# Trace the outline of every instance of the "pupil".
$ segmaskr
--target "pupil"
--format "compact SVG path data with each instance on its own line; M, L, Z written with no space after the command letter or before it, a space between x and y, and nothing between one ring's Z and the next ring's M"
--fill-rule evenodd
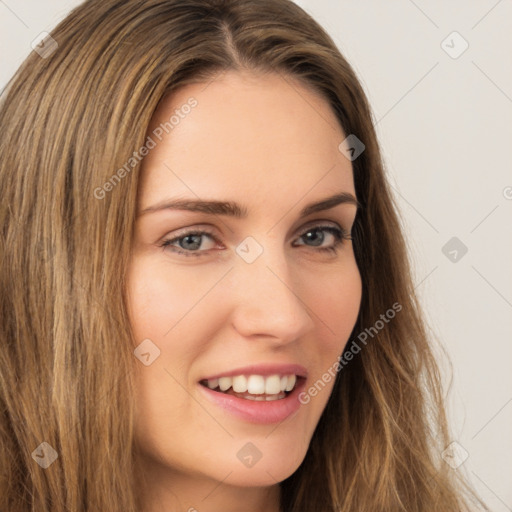
M201 235L188 235L183 238L185 245L187 244L187 240L190 240L194 238L194 237L199 240L195 242L196 243L192 242L193 247L187 246L189 247L184 247L182 248L191 249L195 249L199 248L201 244L200 239L201 239Z
M314 242L313 245L320 245L322 244L324 235L323 234L320 230L316 229L314 229L306 233L305 237L310 241ZM318 242L317 244L315 240L315 236L311 236L310 237L311 233L315 233L317 236L320 232L322 235L316 237L316 238Z

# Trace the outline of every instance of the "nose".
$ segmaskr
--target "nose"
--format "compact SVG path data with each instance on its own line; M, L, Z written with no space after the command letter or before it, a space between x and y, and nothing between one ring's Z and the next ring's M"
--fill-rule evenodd
M283 250L271 250L266 248L260 256L252 263L248 263L241 258L236 262L236 266L230 277L231 281L233 302L232 323L239 334L245 337L263 337L270 338L281 344L293 342L314 328L314 315L305 295L305 289L301 289L300 282L300 275L293 274Z

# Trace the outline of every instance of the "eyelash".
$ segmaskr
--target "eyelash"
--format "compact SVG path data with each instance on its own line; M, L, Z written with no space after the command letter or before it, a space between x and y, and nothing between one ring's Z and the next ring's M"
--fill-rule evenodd
M337 253L341 244L343 243L343 240L352 240L352 238L346 230L329 225L317 225L308 228L298 237L300 238L304 237L307 233L314 231L327 231L335 237L334 245L329 247L322 247L316 250L322 252ZM172 244L189 236L207 235L212 238L215 242L219 243L219 240L209 230L191 230L171 239L163 240L160 246L164 249L172 247L172 252L183 255L187 257L192 256L203 256L206 251L197 250L193 251L186 251L170 244Z

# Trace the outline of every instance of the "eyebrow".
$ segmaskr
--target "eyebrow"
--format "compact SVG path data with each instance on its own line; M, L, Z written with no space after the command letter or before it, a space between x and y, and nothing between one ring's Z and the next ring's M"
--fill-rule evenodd
M229 201L182 199L167 200L167 199L146 208L139 213L139 216L163 210L182 210L217 215L230 216L236 218L245 218L249 215L247 208L235 202ZM300 217L305 217L314 213L330 209L341 204L352 204L358 208L362 207L355 197L355 196L347 192L341 192L305 206L300 213Z

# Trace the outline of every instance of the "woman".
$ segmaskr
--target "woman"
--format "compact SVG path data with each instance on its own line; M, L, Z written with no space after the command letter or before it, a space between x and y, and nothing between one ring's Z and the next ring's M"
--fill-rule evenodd
M450 441L444 413L440 381L413 289L399 222L385 177L367 101L355 75L330 38L304 11L290 1L149 0L88 0L72 12L25 62L6 90L1 107L2 257L0 402L3 412L0 422L1 454L0 509L12 511L283 511L468 511L471 490L439 456Z

